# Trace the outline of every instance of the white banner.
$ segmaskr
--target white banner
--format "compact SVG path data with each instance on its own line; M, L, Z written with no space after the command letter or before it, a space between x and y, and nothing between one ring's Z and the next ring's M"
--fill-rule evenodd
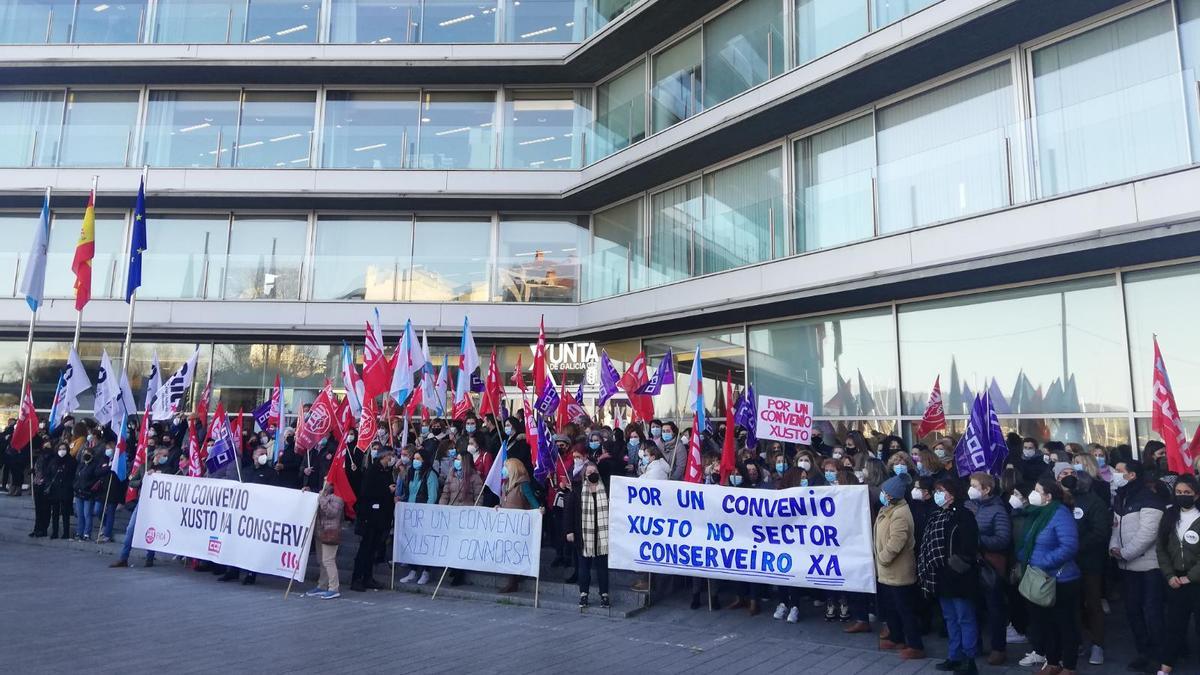
M610 494L610 568L778 585L836 589L875 593L875 575L868 490L865 486L794 488L783 490L756 490L668 481L646 481L613 476Z
M303 580L318 501L317 494L290 489L206 478L196 478L155 473L149 475L142 489L137 509L134 547L211 561L261 573Z
M812 404L809 402L778 397L759 395L757 405L756 438L803 444L810 444L813 423L812 416Z
M395 506L395 530L393 559L396 563L435 567L446 567L533 577L537 577L540 566L542 516L538 510L522 510L440 505L400 502Z

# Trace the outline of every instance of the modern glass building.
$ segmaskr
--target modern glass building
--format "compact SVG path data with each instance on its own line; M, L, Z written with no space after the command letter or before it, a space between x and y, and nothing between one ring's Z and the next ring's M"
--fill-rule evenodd
M128 366L136 389L154 351L170 370L198 343L226 407L251 406L281 372L294 406L340 372L341 340L360 343L363 322L378 306L391 343L407 318L429 333L437 357L455 352L463 315L469 315L482 350L495 346L508 370L530 343L542 315L554 346L552 364L592 399L599 349L623 364L644 349L652 366L671 348L685 375L700 344L711 402L726 405L718 386L728 375L763 392L814 401L822 426L910 433L938 379L953 425L962 428L973 394L988 388L999 398L1004 427L1059 440L1144 443L1150 436L1152 337L1157 334L1186 424L1200 423L1200 363L1191 349L1200 324L1189 304L1200 282L1200 0L402 0L46 2L0 0L0 408L15 408L30 313L17 291L45 187L53 188L47 304L38 315L31 369L38 407L47 407L75 324L69 263L92 176L99 179L94 298L83 314L83 360L120 353L129 308L122 300L133 196L148 166L149 241ZM660 415L679 418L684 395L677 389L655 399Z

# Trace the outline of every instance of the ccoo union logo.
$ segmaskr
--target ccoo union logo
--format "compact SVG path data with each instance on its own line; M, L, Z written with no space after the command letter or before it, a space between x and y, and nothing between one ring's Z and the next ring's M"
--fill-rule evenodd
M222 543L218 537L214 536L210 536L208 542L207 551L215 555L219 555L222 547Z
M171 538L169 530L160 531L153 527L149 527L146 531L145 536L145 543L148 545L156 544L165 545L169 544Z
M281 554L280 561L282 567L289 570L298 570L299 566L300 556L294 552L290 551L285 551Z

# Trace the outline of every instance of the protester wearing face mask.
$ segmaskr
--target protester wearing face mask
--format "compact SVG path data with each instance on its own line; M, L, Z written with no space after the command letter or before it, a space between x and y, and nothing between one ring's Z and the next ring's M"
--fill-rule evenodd
M627 463L635 473L631 473L631 475L641 475L642 466L639 461L641 453L645 444L643 442L645 436L642 431L641 426L635 423L627 426L624 431L625 444L625 449L627 457Z
M670 476L670 468L659 449L651 443L641 447L638 458L640 477L647 480L668 480Z
M886 472L889 476L899 476L907 478L910 481L918 476L915 464L907 452L901 450L891 454L885 462Z
M1015 542L1017 559L1023 566L1031 566L1053 577L1056 585L1054 604L1046 608L1029 603L1032 618L1030 632L1031 642L1043 651L1046 663L1041 672L1073 674L1078 660L1079 639L1080 572L1075 562L1078 551L1078 532L1068 501L1069 497L1049 473L1037 481L1020 516L1025 520L1020 541Z
M596 573L600 597L600 608L610 608L608 566L609 536L609 506L608 493L601 479L599 469L596 464L586 461L582 470L579 488L573 491L568 498L566 507L567 539L577 550L577 577L580 595L579 605L582 610L588 607L592 571Z
M62 527L62 538L66 539L71 537L70 523L73 495L73 487L78 464L70 454L66 445L60 443L53 457L49 460L46 473L46 492L49 505L50 525L50 539L59 539L59 523Z
M767 587L761 584L742 582L721 582L721 589L727 589L735 595L734 599L725 609L733 610L745 607L751 617L760 613L760 598L769 595ZM747 489L756 489L752 484L747 465L739 463L733 472L728 476L727 483L728 487Z
M1093 479L1088 473L1074 468L1058 472L1058 480L1063 489L1070 493L1074 501L1072 514L1078 530L1079 546L1076 563L1081 573L1081 585L1083 626L1086 630L1091 645L1089 663L1095 665L1104 664L1105 630L1105 613L1103 607L1104 576L1106 569L1106 550L1110 538L1112 525L1112 512L1102 498L1092 489ZM1104 485L1103 481L1094 482Z
M1139 657L1129 667L1140 672L1154 672L1153 663L1157 662L1163 646L1164 624L1163 612L1165 587L1155 545L1160 524L1164 514L1165 502L1145 483L1143 466L1137 460L1126 460L1115 465L1112 485L1116 490L1113 502L1114 526L1109 543L1109 555L1116 560L1120 574L1127 615Z
M880 639L879 648L886 650L901 648L900 657L905 660L925 658L923 642L915 610L918 604L915 549L916 543L913 519L908 505L905 500L906 481L897 475L882 484L879 499L882 507L875 521L874 532L875 561L882 618L886 623L888 636Z
M107 472L103 455L95 452L94 446L84 446L81 452L73 480L74 504L74 511L76 519L76 527L74 539L80 541L91 541L91 532L93 528L93 517L99 507L104 483L103 479Z
M668 421L662 425L659 440L663 455L670 467L670 480L682 480L686 469L688 452L687 444L681 441L677 425L673 422Z
M271 461L271 456L267 448L259 448L254 451L252 464L243 474L243 481L247 483L279 487L281 480L280 475ZM232 566L228 566L224 574L218 578L221 582L237 581L242 570ZM243 585L251 585L256 583L257 576L255 572L247 570L245 577L242 581Z
M975 675L978 671L975 663L978 629L974 599L978 590L978 530L974 516L965 507L967 491L958 479L949 478L934 482L933 500L938 509L931 515L927 524L917 561L918 577L923 591L939 599L948 632L948 658L935 666L939 670Z
M1197 507L1197 497L1200 487L1195 477L1186 473L1176 479L1173 496L1173 505L1166 510L1157 538L1157 554L1160 571L1166 581L1166 637L1159 672L1171 673L1180 665L1181 655L1188 643L1188 628L1192 615L1200 616L1200 511Z
M126 491L126 481L121 480L114 471L115 443L110 441L104 449L103 472L102 480L105 484L104 493L101 501L102 511L101 533L97 543L107 543L112 541L114 522L117 508L124 503Z
M500 508L528 510L537 509L544 514L545 510L544 506L539 500L531 483L532 479L524 463L516 459L510 458L505 461L501 474L503 482ZM506 594L515 592L519 589L520 577L514 575L508 577L504 586L497 592Z
M396 486L392 468L395 461L394 454L388 450L372 447L371 454L364 463L361 488L355 508L356 515L355 532L361 537L354 561L351 590L357 592L383 588L374 578L374 566L393 521ZM432 452L422 450L418 457L414 458L409 474L410 489L417 473L422 472L432 473ZM427 503L436 503L436 491L431 499L421 500Z
M975 516L979 534L979 544L983 563L990 567L981 577L986 620L988 625L987 642L991 644L987 662L991 665L1002 665L1006 659L1006 631L1008 622L1007 599L1008 591L1007 585L1008 558L1012 545L1012 526L1008 510L1002 498L994 494L996 481L990 474L977 472L970 475L970 485L968 489L968 501L965 505Z
M315 533L320 564L319 578L316 586L305 594L306 597L316 597L322 599L334 599L340 597L339 573L336 562L336 555L340 544L342 523L345 516L345 502L334 493L332 483L324 482L319 494Z
M436 448L442 445L434 436L425 441L422 447L413 458L406 480L405 499L409 503L432 504L438 503L441 480L436 470L435 459ZM426 585L430 577L428 569L414 564L400 581L405 584L415 582L419 585ZM458 490L464 489L461 482Z
M452 469L442 489L438 504L449 506L475 506L479 505L483 489L483 478L476 470L468 455L460 454L452 460ZM462 585L464 579L464 571L452 568L449 572L451 586ZM426 490L430 487L426 484Z

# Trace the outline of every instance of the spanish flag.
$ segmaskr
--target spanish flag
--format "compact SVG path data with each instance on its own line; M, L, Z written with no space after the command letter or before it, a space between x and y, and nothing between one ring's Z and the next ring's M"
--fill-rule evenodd
M90 299L92 283L92 268L95 251L95 202L96 192L93 186L84 214L80 233L71 267L76 277L74 286L75 294L75 306L77 311L81 311Z

